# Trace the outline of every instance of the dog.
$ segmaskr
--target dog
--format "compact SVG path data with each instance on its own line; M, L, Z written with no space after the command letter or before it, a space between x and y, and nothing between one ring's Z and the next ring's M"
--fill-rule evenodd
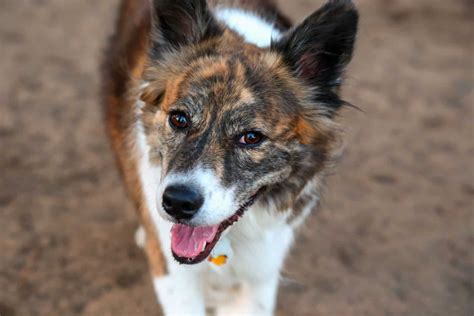
M217 315L273 315L275 308L280 271L293 240L295 230L317 206L324 178L339 148L340 128L336 120L338 111L348 103L341 99L340 90L346 68L352 58L358 25L358 11L350 0L330 0L295 27L271 0L122 0L116 28L105 56L102 79L106 127L120 170L141 225L136 234L137 243L143 247L149 262L155 292L165 315L204 315L211 310Z

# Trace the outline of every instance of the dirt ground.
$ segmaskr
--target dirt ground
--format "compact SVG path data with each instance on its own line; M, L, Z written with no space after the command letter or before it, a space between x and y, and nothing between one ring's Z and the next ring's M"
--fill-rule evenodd
M355 59L348 75L345 97L364 111L348 110L343 113L347 134L346 156L328 183L322 207L301 230L286 266L279 296L278 315L319 315L323 316L378 315L474 315L474 229L473 202L474 190L473 75L474 3L469 0L360 0L361 30ZM104 136L98 97L98 65L119 1L73 0L0 0L0 315L157 315L157 308L144 257L133 241L136 219L126 198ZM287 13L298 21L322 2L316 0L280 0Z

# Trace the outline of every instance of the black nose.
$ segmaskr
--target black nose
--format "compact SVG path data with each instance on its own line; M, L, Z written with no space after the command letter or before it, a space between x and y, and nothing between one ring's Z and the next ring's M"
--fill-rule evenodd
M201 194L196 190L186 186L180 185L175 186L170 186L166 188L163 194L162 204L165 211L170 215L179 220L184 219L191 219L197 212L203 204L204 200Z

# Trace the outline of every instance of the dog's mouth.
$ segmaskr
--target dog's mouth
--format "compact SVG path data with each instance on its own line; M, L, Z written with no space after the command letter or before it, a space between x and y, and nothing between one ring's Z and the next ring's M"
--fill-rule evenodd
M173 224L171 231L171 248L173 256L179 263L186 264L196 264L201 262L207 258L216 245L224 231L238 221L249 207L253 205L260 191L251 196L247 202L243 205L230 217L219 224L212 226L203 226L193 227L180 224Z

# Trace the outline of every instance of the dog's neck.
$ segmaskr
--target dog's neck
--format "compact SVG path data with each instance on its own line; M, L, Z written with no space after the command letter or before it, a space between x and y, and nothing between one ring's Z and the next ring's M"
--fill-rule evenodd
M272 39L277 41L281 36L281 34L274 26L252 12L240 9L219 7L214 12L217 19L242 36L249 43L262 47L268 47L271 43Z

